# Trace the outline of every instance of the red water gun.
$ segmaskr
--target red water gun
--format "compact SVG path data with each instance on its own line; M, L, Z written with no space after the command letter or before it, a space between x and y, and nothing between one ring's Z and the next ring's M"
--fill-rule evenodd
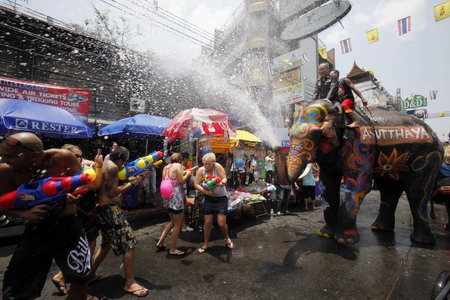
M79 187L91 183L93 180L92 175L85 173L79 175L64 177L51 177L21 185L17 190L0 196L0 209L25 208L30 208L37 205L44 204L51 206L47 211L53 211L58 207L61 201L66 199L68 192L75 196L86 193L89 190L86 188L75 190Z

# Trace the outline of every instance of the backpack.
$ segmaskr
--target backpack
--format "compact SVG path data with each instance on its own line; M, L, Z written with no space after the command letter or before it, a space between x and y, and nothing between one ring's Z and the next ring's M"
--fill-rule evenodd
M173 196L173 189L174 191L172 180L169 178L168 173L169 175L170 166L167 170L165 178L161 181L160 188L160 190L162 198L169 198Z

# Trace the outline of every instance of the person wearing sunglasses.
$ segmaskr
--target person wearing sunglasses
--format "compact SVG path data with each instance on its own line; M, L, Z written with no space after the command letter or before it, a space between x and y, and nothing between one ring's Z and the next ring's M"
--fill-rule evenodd
M62 271L67 282L72 283L68 299L87 299L87 284L90 274L90 253L87 241L79 220L76 216L77 204L82 196L75 197L69 194L66 200L61 202L61 208L58 213L50 213L46 204L37 205L29 209L8 209L1 212L14 217L20 217L28 221L21 239L10 261L4 276L3 287L3 299L33 299L39 297L46 280L47 274L54 259ZM0 195L17 190L21 185L50 177L58 177L73 176L82 171L80 162L72 152L60 149L52 149L44 150L42 140L32 133L22 132L1 138L0 145L0 155L1 159L0 168ZM96 189L101 172L97 172L97 181L85 186L91 189ZM98 156L95 160L99 167L103 162L102 157Z

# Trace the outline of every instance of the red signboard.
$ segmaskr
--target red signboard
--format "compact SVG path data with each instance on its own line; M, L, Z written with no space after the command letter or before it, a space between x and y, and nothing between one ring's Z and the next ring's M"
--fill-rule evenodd
M56 106L70 112L75 115L86 118L89 112L90 90L60 86L24 81L4 77L0 77L0 98L5 98L21 100Z

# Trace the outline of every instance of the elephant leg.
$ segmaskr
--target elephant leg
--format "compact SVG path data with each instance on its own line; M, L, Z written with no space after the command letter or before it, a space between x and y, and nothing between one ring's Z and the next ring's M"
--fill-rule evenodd
M338 213L338 221L335 238L339 244L353 244L359 241L360 239L356 224L358 213L366 194L370 191L372 178L370 172L367 173L362 171L355 177L345 177L344 188L344 193ZM355 174L349 171L347 175L353 175Z
M412 241L421 244L429 244L431 245L435 243L434 235L432 235L428 220L428 202L432 194L428 192L425 186L425 182L420 184L412 184L405 189L413 218L414 230L410 237Z
M328 172L324 171L325 170L323 167L320 173L320 178L325 188L324 192L322 196L325 202L324 209L324 218L326 222L326 225L320 229L318 229L317 234L320 236L333 239L335 235L335 232L338 218L339 204L340 183L341 179L341 175Z
M394 230L395 226L395 213L398 202L401 195L404 190L403 184L399 181L396 181L385 178L376 178L375 181L380 192L381 201L377 218L371 226L372 231L390 231Z

